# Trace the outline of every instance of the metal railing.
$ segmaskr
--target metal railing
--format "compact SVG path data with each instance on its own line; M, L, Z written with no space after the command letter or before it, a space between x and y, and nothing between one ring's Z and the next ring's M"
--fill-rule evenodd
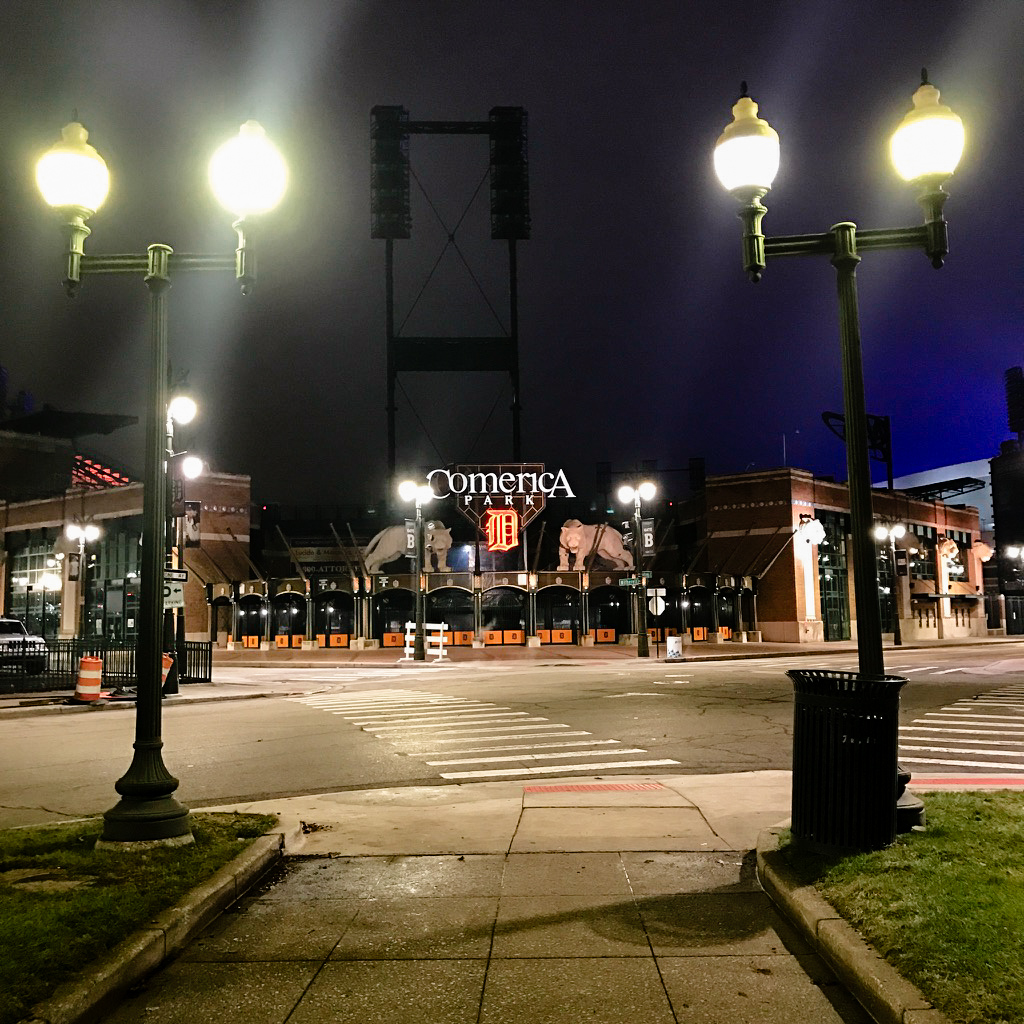
M134 641L115 642L102 639L85 640L76 638L46 640L48 652L42 667L37 647L26 644L14 645L17 649L13 652L8 648L0 662L0 693L41 692L75 689L81 658L85 656L100 657L103 662L102 685L112 687L135 686L135 665L136 645ZM212 642L186 641L184 665L178 682L184 684L212 681Z

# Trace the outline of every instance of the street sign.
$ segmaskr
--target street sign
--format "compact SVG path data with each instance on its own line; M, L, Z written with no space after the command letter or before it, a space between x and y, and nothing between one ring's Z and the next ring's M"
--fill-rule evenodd
M167 581L164 585L164 599L163 606L165 611L176 608L184 608L185 604L184 597L184 587L183 583L176 581Z
M652 597L664 597L666 594L666 588L662 587L654 588L650 587L646 588L647 596Z
M641 574L642 578L646 580L652 578L652 571L648 570L644 570Z
M187 582L188 576L188 571L183 569L175 569L165 568L164 573L165 581Z
M636 586L640 581L636 578L622 578L618 581L620 586Z
M649 609L654 616L660 616L666 609L666 603L663 597L659 596L653 596L648 603Z

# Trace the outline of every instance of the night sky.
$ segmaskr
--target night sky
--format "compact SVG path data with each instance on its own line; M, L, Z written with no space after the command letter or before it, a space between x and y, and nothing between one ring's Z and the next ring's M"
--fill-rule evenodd
M824 257L777 260L755 286L743 275L736 205L714 178L710 154L744 80L782 141L782 166L767 203L766 234L819 232L844 219L868 228L913 225L921 219L913 194L888 165L888 137L909 106L922 66L967 127L967 150L949 189L950 258L938 272L916 251L868 253L858 273L868 412L891 416L896 475L994 455L1008 435L1002 372L1024 362L1021 201L1024 134L1020 85L1024 6L1021 0L719 3L522 0L436 2L32 2L5 0L0 13L0 360L11 387L62 409L142 415L147 362L146 291L139 278L87 278L73 302L62 294L62 232L34 189L33 164L76 110L112 171L111 195L91 223L88 253L128 252L162 241L183 252L233 251L235 234L205 184L207 157L246 118L257 117L288 158L292 179L288 196L260 232L258 289L243 300L230 274L180 276L171 291L171 352L203 408L186 441L217 470L251 474L256 501L340 503L377 498L386 486L384 241L370 239L369 114L375 104L405 105L414 120L484 120L493 105L523 106L528 112L532 237L519 245L523 458L565 468L579 493L592 491L597 461L623 470L651 458L667 471L704 456L709 474L775 467L787 463L845 479L844 448L820 421L822 411L842 409L834 271ZM487 146L480 138L412 137L413 238L396 244L397 318L407 334L493 334L507 321L505 245L490 240L487 183ZM404 375L399 392L398 453L402 469L511 457L510 391L502 374ZM82 442L112 464L142 473L142 427ZM486 300L450 246L419 301L414 301L446 241L432 208L451 226ZM685 491L685 476L665 475L664 483Z

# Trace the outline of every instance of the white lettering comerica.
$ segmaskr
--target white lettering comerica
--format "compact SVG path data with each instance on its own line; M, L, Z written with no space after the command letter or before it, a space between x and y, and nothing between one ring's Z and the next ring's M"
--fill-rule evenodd
M435 497L441 499L455 495L462 496L467 506L473 496L483 497L500 494L505 497L508 505L512 496L522 496L528 504L532 505L538 491L550 496L575 497L564 471L536 473L530 472L511 473L481 472L473 473L451 472L445 469L436 469L427 474L426 481Z

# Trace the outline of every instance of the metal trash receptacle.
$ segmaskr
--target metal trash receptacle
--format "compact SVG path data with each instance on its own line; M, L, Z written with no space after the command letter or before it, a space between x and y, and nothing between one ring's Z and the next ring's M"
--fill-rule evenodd
M864 677L858 673L818 669L788 671L794 686L794 722L792 792L792 832L795 840L811 849L826 852L881 849L895 842L896 822L899 691L908 680L895 676Z
M682 659L682 637L675 635L666 637L666 658L671 660Z

